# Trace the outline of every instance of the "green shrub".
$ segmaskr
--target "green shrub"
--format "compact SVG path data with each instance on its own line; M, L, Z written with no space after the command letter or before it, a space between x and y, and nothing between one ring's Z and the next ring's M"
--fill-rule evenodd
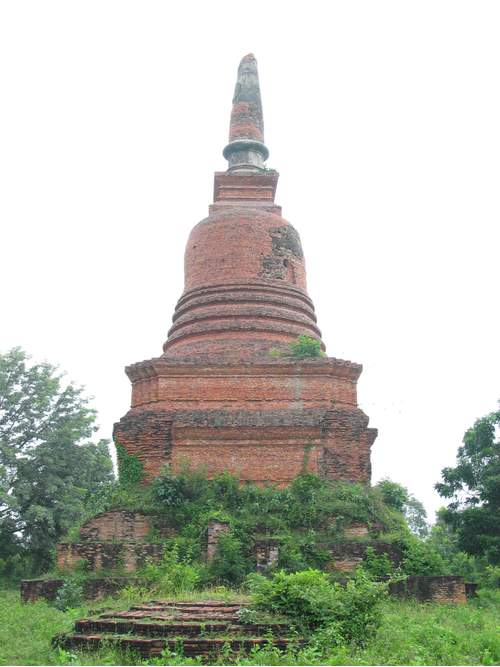
M392 566L387 553L384 553L380 555L376 555L373 547L367 546L365 553L365 558L363 561L363 567L367 573L374 577L390 576L392 570Z
M66 611L81 606L83 601L83 585L74 578L68 578L58 592L55 603L56 608L62 611Z
M487 565L484 569L484 571L480 573L478 578L480 587L483 588L495 590L498 590L500 586L500 566Z
M386 504L394 509L403 516L405 511L405 507L408 501L408 493L407 489L387 478L384 478L378 482L377 486L380 490Z
M286 350L283 354L283 356L296 357L323 357L324 353L321 348L321 342L312 338L308 334L304 335L298 335L297 341L293 341L287 346Z
M478 581L483 570L483 566L482 559L469 555L464 552L458 552L450 559L448 566L448 574L463 576L465 581L469 583Z
M5 557L0 557L0 588L13 586L18 586L20 580L26 577L30 570L29 563L26 562L22 553L4 554Z
M185 469L181 471L178 475L174 474L170 466L167 464L153 481L154 488L159 504L171 507L181 507L189 502L198 502L207 492L209 483L206 477L201 473Z
M355 579L349 581L345 588L337 583L331 583L328 575L317 570L311 570L289 574L282 572L276 573L270 580L259 574L250 574L247 580L256 607L267 611L291 617L308 631L317 630L317 638L323 645L354 641L361 644L374 632L380 621L380 603L387 593L387 584L373 582L362 568L357 568Z
M230 533L220 533L218 538L217 549L208 567L205 575L207 580L213 583L235 585L241 583L250 570L250 564L248 560L244 555L242 542Z
M291 486L279 489L272 486L262 488L253 486L249 480L242 486L239 477L226 470L209 480L200 472L192 471L186 466L177 475L168 467L152 482L148 510L154 509L178 527L182 535L197 539L206 529L209 518L231 517L233 532L246 549L249 538L257 532L277 536L305 528L331 533L327 539L341 535L343 525L347 525L353 521L376 522L395 534L408 535L403 516L385 506L381 491L361 484L336 484L310 473L300 473ZM337 529L332 526L332 517L337 517ZM304 453L304 462L307 462L307 444Z
M365 640L374 635L380 624L381 616L381 609L380 604L387 595L387 584L373 582L362 568L357 568L356 577L348 582L342 600L343 608L341 614L341 633L348 641L353 640L357 643L363 644Z
M401 569L403 574L411 576L437 576L446 574L448 563L434 550L414 536L409 537L398 544L402 550L404 555Z
M240 481L239 476L231 474L228 470L224 470L220 473L216 473L210 485L210 491L212 496L220 501L226 510L237 509L243 505L244 501L244 494L240 492Z
M180 557L178 544L174 543L170 549L165 549L162 560L158 563L148 562L141 573L151 582L157 591L166 594L170 594L177 593L181 591L191 591L196 589L200 580L199 568L193 565L191 554L187 553L182 557Z
M328 482L311 473L306 473L304 472L296 477L292 482L291 487L291 494L301 503L312 503L316 501L318 494L318 492L328 486Z
M253 573L247 579L255 607L277 614L288 616L299 620L310 629L332 620L332 610L339 605L338 597L341 587L335 584L331 584L327 574L311 569L306 571L287 574L283 571L274 574L270 580L261 575Z

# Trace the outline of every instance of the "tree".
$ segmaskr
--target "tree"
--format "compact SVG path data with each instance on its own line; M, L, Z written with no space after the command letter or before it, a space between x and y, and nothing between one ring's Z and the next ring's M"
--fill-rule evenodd
M86 441L96 430L96 411L87 407L90 400L82 396L83 388L70 383L64 388L61 383L62 375L56 375L57 369L47 363L28 365L29 356L18 347L0 356L0 558L12 557L12 551L21 546L34 571L42 569L50 560L50 553L57 541L81 516L87 498L113 480L113 468L107 443L103 439L97 444Z
M454 468L448 467L442 470L442 482L436 483L435 488L442 497L453 500L442 514L445 522L453 528L457 536L458 548L470 555L485 555L492 564L500 564L500 443L497 430L500 426L500 410L476 420L473 427L467 430L463 439L463 445L458 449L457 464Z
M392 508L405 517L409 529L412 534L416 535L422 539L426 537L429 531L429 526L427 522L427 513L422 503L411 494L409 493L407 488L394 482L388 478L383 478L376 486L381 490L385 504Z

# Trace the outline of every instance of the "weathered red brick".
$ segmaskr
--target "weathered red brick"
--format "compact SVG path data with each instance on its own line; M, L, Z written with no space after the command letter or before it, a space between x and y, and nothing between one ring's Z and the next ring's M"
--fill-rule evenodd
M177 305L162 357L130 365L126 371L132 383L132 409L114 427L115 440L130 454L138 453L145 464L145 472L152 477L167 463L177 470L184 459L207 470L210 477L225 468L257 483L288 484L304 469L334 480L370 482L370 449L377 431L368 427L368 419L357 405L356 384L362 369L358 364L330 358L299 359L268 357L272 349L283 352L298 335L308 335L322 344L313 304L307 292L304 254L297 231L281 215L281 208L274 203L278 174L259 167L268 152L264 144L262 112L255 57L249 53L240 65L231 120L230 143L223 151L229 162L229 171L215 173L214 200L207 217L192 229L185 252L185 289Z

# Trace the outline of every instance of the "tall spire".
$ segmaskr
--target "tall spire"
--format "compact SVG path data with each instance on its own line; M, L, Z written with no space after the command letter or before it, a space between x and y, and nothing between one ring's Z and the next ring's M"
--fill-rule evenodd
M253 54L248 54L240 62L233 100L230 124L229 143L224 149L223 154L228 161L228 170L243 169L259 170L264 168L264 161L269 157L269 152L264 143L264 124L257 65L257 61Z

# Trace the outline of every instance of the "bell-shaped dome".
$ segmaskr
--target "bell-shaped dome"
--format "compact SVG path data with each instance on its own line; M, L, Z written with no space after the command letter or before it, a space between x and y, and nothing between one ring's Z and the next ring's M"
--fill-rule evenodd
M307 294L305 262L299 235L292 225L281 217L281 208L273 203L279 174L262 168L268 152L263 142L263 122L256 59L250 54L244 58L240 65L231 118L230 142L223 151L230 164L228 171L215 174L214 203L210 208L210 215L192 229L185 252L185 285L183 294L177 305L164 350L164 357L213 361L255 360L267 357L272 349L282 350L300 334L321 340L312 302Z

